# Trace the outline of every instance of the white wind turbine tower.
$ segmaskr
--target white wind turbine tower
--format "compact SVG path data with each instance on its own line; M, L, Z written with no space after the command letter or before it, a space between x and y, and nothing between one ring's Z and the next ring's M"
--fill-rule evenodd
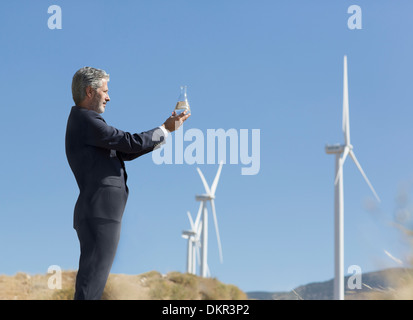
M201 195L196 195L196 200L201 202L202 226L201 263L200 269L200 273L201 277L208 277L209 271L207 261L208 237L208 223L207 202L209 201L211 205L218 244L220 259L221 263L223 262L223 258L220 237L219 233L214 201L215 197L215 193L219 179L222 168L223 162L221 161L216 175L210 189L200 169L198 167L197 170L203 183L206 193Z
M353 151L353 147L350 142L349 109L348 88L347 65L347 56L344 56L343 94L343 114L342 127L344 135L344 145L337 144L335 145L328 145L324 148L327 154L336 154L335 177L335 217L334 221L335 239L335 267L334 290L334 300L344 300L344 224L343 226L344 218L343 187L343 165L348 155L352 158L364 178L377 200L381 202L378 196L359 163Z
M187 259L186 263L187 267L187 273L196 274L196 259L197 253L199 257L199 251L200 243L199 239L202 226L202 222L200 221L202 204L198 212L195 222L195 224L193 220L191 215L189 211L187 213L188 218L192 229L182 231L182 238L188 239L187 250Z

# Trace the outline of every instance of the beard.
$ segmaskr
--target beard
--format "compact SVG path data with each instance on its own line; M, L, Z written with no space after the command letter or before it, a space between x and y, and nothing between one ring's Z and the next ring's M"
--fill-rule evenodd
M104 112L105 110L105 106L103 102L102 102L100 97L98 96L100 95L95 95L92 102L93 108L94 111L100 114Z

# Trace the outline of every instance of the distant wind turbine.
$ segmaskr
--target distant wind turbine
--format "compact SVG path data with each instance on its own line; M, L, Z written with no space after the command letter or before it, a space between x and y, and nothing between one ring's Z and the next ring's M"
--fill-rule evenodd
M215 198L215 193L218 183L222 168L223 163L221 160L217 173L211 186L211 188L209 188L204 176L199 168L196 168L200 176L205 189L206 193L201 195L196 195L196 200L201 202L202 222L202 239L201 250L202 248L201 261L200 272L201 277L208 277L209 271L207 260L208 238L208 223L207 202L209 201L211 205L215 228L218 244L220 259L221 263L223 262L223 258L222 249L219 232L214 200Z
M343 166L348 154L352 158L377 200L381 202L377 194L358 161L353 151L353 147L350 142L350 130L349 109L348 86L347 63L347 56L344 56L343 94L343 111L342 128L344 135L344 145L337 144L333 145L328 145L324 148L327 154L336 154L335 179L334 183L335 187L335 220L334 224L335 236L335 267L334 290L334 300L344 300L344 215L343 188Z
M196 274L196 261L197 255L199 256L200 239L200 235L202 227L202 221L200 221L202 205L201 203L195 222L193 220L191 215L189 211L187 213L188 218L192 229L182 231L182 238L188 239L187 248L187 259L186 263L187 269L187 273Z

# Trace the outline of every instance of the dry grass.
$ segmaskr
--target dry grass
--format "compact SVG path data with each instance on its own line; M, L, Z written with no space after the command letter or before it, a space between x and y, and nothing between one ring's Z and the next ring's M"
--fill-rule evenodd
M352 295L346 296L346 298L378 300L413 300L413 275L411 271L413 266L413 261L411 253L409 258L401 259L392 255L393 253L383 250L384 254L401 268L406 270L401 273L388 273L386 277L388 283L391 283L391 287L383 288L367 288L371 291L355 294L352 298ZM413 180L407 181L401 184L395 199L395 206L393 214L393 221L388 221L389 215L370 203L366 208L370 211L372 215L378 219L382 219L387 222L389 226L399 231L401 241L406 243L413 250L413 208L410 196L413 189Z
M235 286L223 284L216 279L208 278L203 278L190 274L184 274L177 272L171 272L166 275L162 275L154 270L146 273L138 275L110 274L102 299L109 300L198 300L205 299L209 300L222 299L232 300L247 299L247 295ZM51 274L39 275L31 275L20 272L13 276L0 275L0 300L72 300L74 293L74 287L76 271L64 271L62 274L62 289L48 289L48 280Z
M386 290L381 293L381 299L388 300L413 300L413 279L411 273L406 273L406 275L395 279L390 278L389 280L395 284L395 286Z

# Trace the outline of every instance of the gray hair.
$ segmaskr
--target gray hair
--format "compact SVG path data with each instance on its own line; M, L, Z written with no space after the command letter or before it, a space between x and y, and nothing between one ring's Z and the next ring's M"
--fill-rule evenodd
M76 72L73 77L72 82L72 96L74 101L76 105L80 104L86 96L86 88L90 86L92 89L96 90L102 86L102 79L109 81L109 75L103 70L90 67L83 67Z

